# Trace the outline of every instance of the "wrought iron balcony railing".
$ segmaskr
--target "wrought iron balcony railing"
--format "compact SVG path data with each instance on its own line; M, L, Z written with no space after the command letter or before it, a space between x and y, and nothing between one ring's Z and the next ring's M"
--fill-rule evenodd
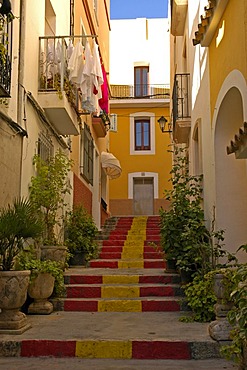
M10 97L11 79L11 66L12 46L12 23L8 21L7 17L0 15L0 97Z
M173 125L175 126L177 120L182 119L190 118L191 115L190 108L189 84L190 74L186 73L183 74L176 74L174 79L174 83L172 99L173 111Z
M111 99L165 99L169 98L170 94L170 92L169 85L159 84L136 84L134 85L111 85Z

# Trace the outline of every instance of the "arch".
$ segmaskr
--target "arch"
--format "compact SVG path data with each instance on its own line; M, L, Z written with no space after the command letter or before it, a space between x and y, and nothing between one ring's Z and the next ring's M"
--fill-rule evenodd
M238 71L234 70L226 78L219 93L214 113L212 127L214 172L215 186L214 185L215 193L216 228L225 230L225 245L227 250L234 252L239 246L247 241L247 230L246 226L247 210L247 199L246 195L247 181L246 160L236 160L234 155L227 155L226 148L231 139L242 125L247 113L246 82L242 74Z

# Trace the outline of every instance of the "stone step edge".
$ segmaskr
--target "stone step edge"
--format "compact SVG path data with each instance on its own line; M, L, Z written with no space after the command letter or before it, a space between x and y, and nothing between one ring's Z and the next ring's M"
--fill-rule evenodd
M128 275L124 273L121 273L121 269L117 269L118 274L102 274L96 275L92 274L88 275L80 274L74 274L70 272L66 272L64 275L64 281L66 285L75 284L87 284L91 286L95 284L104 284L104 278L107 278L109 282L112 279L132 279L130 278L138 279L137 283L144 284L180 284L180 278L179 274L175 273L164 273L164 275L156 274L158 275L152 274L151 275L147 274L142 275L138 274ZM122 282L118 281L113 284L118 284Z
M168 359L170 360L213 359L221 358L220 353L220 344L215 341L189 341L147 340L134 339L129 341L113 340L64 340L30 339L20 340L16 340L0 341L0 356L9 357L42 357L46 356L55 357L69 357L92 358L133 359Z
M126 298L127 299L121 298L108 299L104 298L60 298L50 299L54 307L54 311L81 312L175 312L190 311L188 307L182 297L177 296L165 297L155 297L148 296L150 297Z

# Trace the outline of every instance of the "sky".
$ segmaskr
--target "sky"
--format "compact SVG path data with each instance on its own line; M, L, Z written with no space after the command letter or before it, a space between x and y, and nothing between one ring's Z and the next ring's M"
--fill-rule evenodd
M141 18L167 18L168 4L168 0L110 0L110 9L111 19L120 19Z

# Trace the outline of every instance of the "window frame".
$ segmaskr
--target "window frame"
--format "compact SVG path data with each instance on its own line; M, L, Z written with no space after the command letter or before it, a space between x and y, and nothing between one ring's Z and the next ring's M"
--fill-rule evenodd
M134 69L134 96L136 97L140 97L148 95L148 82L149 66L135 66ZM138 83L137 79L138 81L137 73L140 72L140 82ZM143 72L145 71L146 73Z
M129 125L130 133L130 155L154 155L156 150L155 141L155 134L156 130L155 119L155 114L150 112L144 112L138 112L130 114L130 127ZM135 150L135 120L138 119L149 119L150 121L150 149L148 150Z
M94 174L94 143L89 129L85 123L83 133L83 156L82 163L83 163L82 170L83 168L82 175L86 181L93 186Z
M134 126L135 144L135 151L143 150L147 150L149 151L151 147L151 137L150 122L150 118L135 118L134 121ZM141 134L141 143L139 146L137 143L138 137L136 136L140 133L137 132L137 125L140 124L141 130L140 134ZM146 124L148 124L148 145L145 145L145 136Z

